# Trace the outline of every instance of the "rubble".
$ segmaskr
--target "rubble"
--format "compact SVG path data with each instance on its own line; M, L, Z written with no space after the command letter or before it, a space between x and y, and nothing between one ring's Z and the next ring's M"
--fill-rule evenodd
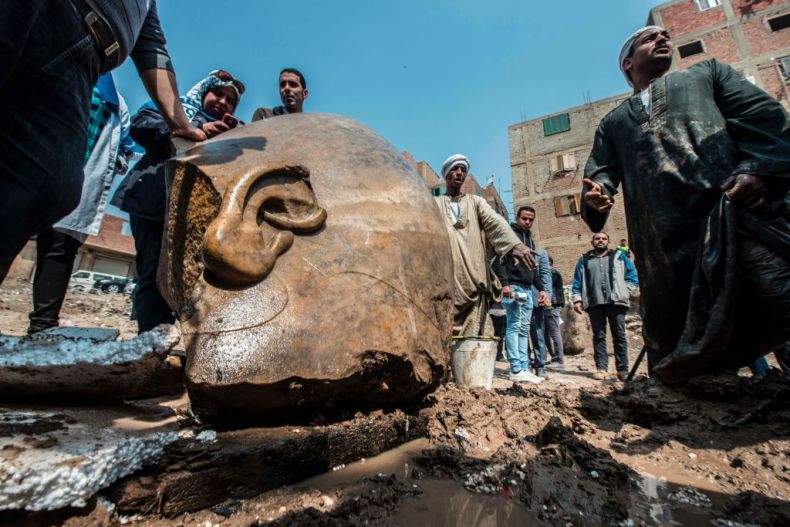
M7 400L50 400L93 401L122 400L177 393L183 391L183 369L166 360L167 355L179 341L180 336L176 327L163 325L132 339L118 341L109 339L112 333L91 329L50 331L23 337L0 335L0 398Z
M142 430L126 428L117 424L116 419L133 417L133 414L110 410L68 409L64 411L20 410L4 408L0 413L0 510L20 510L35 511L54 510L67 507L83 507L100 491L119 479L159 460L166 446L177 439L174 422L164 423L159 427Z

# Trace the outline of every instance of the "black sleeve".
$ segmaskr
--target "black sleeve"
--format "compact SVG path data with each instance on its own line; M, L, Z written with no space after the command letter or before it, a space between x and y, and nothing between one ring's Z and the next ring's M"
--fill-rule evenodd
M506 265L501 262L502 258L495 256L493 260L492 266L492 270L499 280L502 286L509 286L509 277Z
M166 40L159 20L156 3L152 2L130 56L139 72L154 69L165 69L173 71L172 61L166 48Z
M603 192L613 200L622 179L622 175L614 145L607 135L603 120L597 128L594 138L592 150L585 167L584 177L601 185ZM593 233L603 230L609 215L609 211L600 212L584 204L584 198L588 188L582 185L582 207L581 216Z
M156 153L165 152L169 150L171 142L171 133L169 128L160 113L154 108L146 107L137 112L131 120L130 135L134 141L144 148L147 153Z

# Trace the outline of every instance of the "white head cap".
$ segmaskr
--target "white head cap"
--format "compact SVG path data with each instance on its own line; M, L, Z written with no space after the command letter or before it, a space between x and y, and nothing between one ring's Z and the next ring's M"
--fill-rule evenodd
M456 154L447 158L442 165L441 170L441 174L442 178L445 178L451 169L457 165L461 164L465 166L468 172L470 168L470 163L467 157L461 154Z
M619 56L619 68L629 86L633 87L630 77L623 67L624 60L630 56L632 51L633 45L637 38L646 31L651 30L665 31L664 27L652 25L650 26L646 26L641 28L632 34L623 44Z

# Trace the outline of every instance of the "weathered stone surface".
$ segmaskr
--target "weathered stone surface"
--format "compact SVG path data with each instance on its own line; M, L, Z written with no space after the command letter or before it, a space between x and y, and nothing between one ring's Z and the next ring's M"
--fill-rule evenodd
M191 439L181 439L170 445L158 465L114 485L106 494L121 514L149 513L173 516L186 512L203 509L230 499L248 498L269 490L297 482L359 459L371 457L426 434L426 419L397 411L389 414L378 413L327 426L258 428L218 433L215 442L202 442Z
M9 407L0 408L0 511L52 511L67 508L83 508L99 490L149 464L155 463L163 453L166 445L177 440L179 427L173 408L150 402L139 406L129 405L112 408L61 407L57 408Z
M561 315L564 322L561 327L564 353L572 355L580 354L587 349L592 350L592 332L589 320L589 316L586 313L578 314L574 311L572 304L566 304L562 311Z
M0 400L44 400L103 403L183 392L183 368L165 360L167 354L179 341L179 332L174 326L160 326L131 340L111 341L109 333L97 333L89 331L70 331L66 337L59 332L53 333L43 332L30 337L0 336Z
M173 180L159 280L161 289L181 320L186 347L188 388L194 411L205 420L269 419L340 407L379 407L406 402L436 386L448 365L451 328L451 264L447 235L432 197L417 174L391 145L364 126L343 117L319 114L299 114L261 121L239 128L182 153L169 165Z

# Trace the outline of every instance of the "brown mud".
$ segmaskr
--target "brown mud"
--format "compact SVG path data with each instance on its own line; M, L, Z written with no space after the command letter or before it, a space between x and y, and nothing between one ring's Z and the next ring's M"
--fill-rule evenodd
M168 518L154 514L122 515L103 499L95 503L96 509L79 511L83 518L97 517L96 525L175 526L332 525L445 525L449 526L534 525L790 525L790 383L774 370L763 383L744 377L699 379L684 390L676 390L641 376L630 386L613 380L593 381L590 351L568 358L565 372L551 372L548 380L539 385L516 385L506 380L505 363L499 363L494 390L463 389L451 384L443 385L411 413L427 423L426 436L371 459L336 467L320 476L244 499L228 499L205 509ZM75 293L70 310L80 301L86 312L68 313L75 325L90 325L98 315L122 328L122 314L104 318L102 296ZM0 290L0 332L22 333L21 292L8 301L8 286ZM629 335L632 357L639 348L639 336Z

